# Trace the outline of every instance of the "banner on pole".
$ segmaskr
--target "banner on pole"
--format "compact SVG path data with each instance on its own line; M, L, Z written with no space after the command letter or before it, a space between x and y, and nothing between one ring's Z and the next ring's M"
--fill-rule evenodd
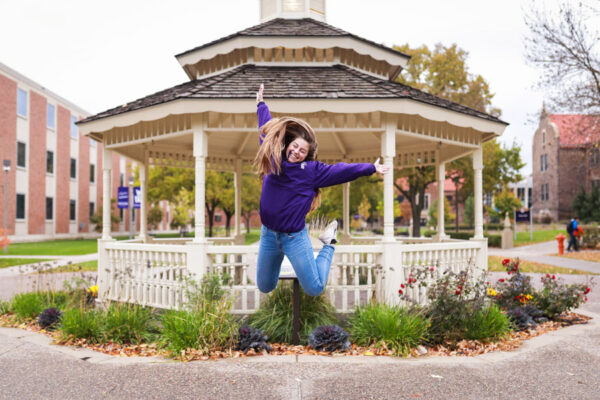
M530 211L528 210L526 211L516 211L515 216L515 221L518 222L529 222L530 220Z
M133 187L133 207L139 209L141 206L141 188L139 187Z
M117 200L117 204L118 208L122 209L126 209L129 208L129 188L125 186L119 186L118 189Z

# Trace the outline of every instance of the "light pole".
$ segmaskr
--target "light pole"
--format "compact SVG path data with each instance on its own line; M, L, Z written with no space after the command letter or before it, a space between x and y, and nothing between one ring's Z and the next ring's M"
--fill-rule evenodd
M129 239L132 240L134 235L134 224L135 220L134 207L134 198L133 200L134 192L134 188L133 186L134 182L134 178L132 174L129 178L129 186L130 194L129 198L130 220L130 228Z
M3 227L4 229L3 234L8 237L8 193L9 189L8 184L9 174L11 167L11 161L4 159L3 162L3 170L5 171L4 194L4 198ZM3 251L6 255L7 252L7 243L5 243Z

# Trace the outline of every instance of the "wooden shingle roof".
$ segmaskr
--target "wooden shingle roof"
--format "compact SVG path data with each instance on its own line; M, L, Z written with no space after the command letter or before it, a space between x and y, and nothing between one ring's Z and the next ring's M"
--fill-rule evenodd
M287 98L299 99L409 99L495 122L505 123L493 116L437 97L400 83L371 76L343 65L316 67L257 66L252 64L246 64L229 71L206 78L187 82L131 102L122 106L105 111L80 121L87 122L181 99L235 99L254 98L260 83L265 83L265 99Z
M410 58L410 56L383 45L371 41L350 33L321 21L318 21L310 18L296 19L289 19L277 18L265 22L202 45L178 54L174 57L180 57L204 48L238 37L262 37L285 36L301 36L324 37L351 37L390 52Z

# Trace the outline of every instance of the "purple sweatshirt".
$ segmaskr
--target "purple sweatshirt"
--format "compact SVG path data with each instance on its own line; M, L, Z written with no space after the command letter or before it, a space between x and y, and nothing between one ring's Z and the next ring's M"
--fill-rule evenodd
M269 174L264 177L260 203L260 215L262 224L268 228L276 231L289 233L301 231L305 225L305 221L317 189L351 181L363 176L369 176L375 172L375 165L366 163L340 163L333 165L328 165L318 161L305 161L301 163L290 163L283 157L280 174ZM272 118L268 108L264 102L259 102L257 109L259 129ZM265 139L261 134L260 143Z

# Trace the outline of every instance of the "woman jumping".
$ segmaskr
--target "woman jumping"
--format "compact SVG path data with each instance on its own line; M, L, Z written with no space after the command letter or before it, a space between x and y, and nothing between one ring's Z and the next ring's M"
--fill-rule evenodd
M306 215L320 205L320 188L331 186L351 181L374 173L385 174L390 168L379 164L379 159L373 164L363 163L327 165L317 160L317 141L313 130L305 121L291 117L272 119L268 108L263 99L264 87L261 83L257 96L257 107L260 147L255 160L255 165L263 182L260 204L260 214L262 225L257 270L257 285L260 291L267 293L276 288L284 255L288 257L303 289L309 296L316 296L322 293L326 285L336 243L337 221L333 221L318 238L325 244L315 260L310 240L305 225Z

